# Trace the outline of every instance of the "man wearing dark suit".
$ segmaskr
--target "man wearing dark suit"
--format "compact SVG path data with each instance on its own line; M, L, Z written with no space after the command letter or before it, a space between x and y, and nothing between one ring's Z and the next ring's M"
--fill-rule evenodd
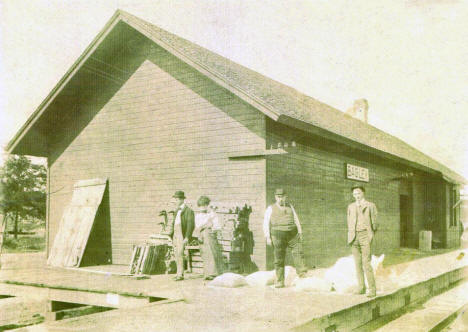
M377 209L374 203L366 201L364 197L365 188L361 186L356 186L351 189L355 202L349 205L347 211L348 243L351 247L355 263L358 282L358 289L357 294L365 294L364 271L368 283L369 291L367 297L376 297L376 287L374 275L371 263L371 245L374 234L377 229Z
M176 258L177 272L176 276L173 280L179 281L184 279L184 254L185 246L190 242L194 228L194 212L185 203L185 195L183 191L176 191L173 197L173 202L175 203L176 207L174 214L174 218L172 221L169 233L172 239L175 258Z

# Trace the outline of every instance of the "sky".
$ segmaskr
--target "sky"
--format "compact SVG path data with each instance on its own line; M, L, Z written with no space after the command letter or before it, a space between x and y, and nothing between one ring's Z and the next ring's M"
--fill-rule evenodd
M274 1L142 0L131 1L101 0L0 0L0 146L5 146L102 28L118 7L243 65L294 88L342 111L350 107L355 99L366 98L369 102L369 123L374 126L403 140L467 178L468 172L468 52L468 1L448 0L381 0L377 1L359 0Z

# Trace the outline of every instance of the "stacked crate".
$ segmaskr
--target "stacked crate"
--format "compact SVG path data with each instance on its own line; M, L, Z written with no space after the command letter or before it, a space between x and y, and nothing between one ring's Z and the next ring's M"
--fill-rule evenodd
M220 225L220 229L217 233L218 242L220 246L225 264L225 269L229 267L227 265L230 260L230 255L232 251L232 241L234 238L234 232L236 227L237 219L237 213L224 212L220 211L222 212L217 212L218 218Z
M248 217L251 211L250 207L246 205L242 208L237 204L226 205L213 207L217 215L220 229L215 232L222 255L224 271L236 271L240 270L245 273L245 269L242 265L244 260L249 259L249 253L245 251L244 241L240 241L241 245L239 245L239 234L248 231ZM154 234L148 243L138 245L134 245L132 257L129 269L129 273L135 275L164 273L164 268L160 272L160 267L164 262L167 270L169 261L174 259L170 254L172 247L169 237L159 234ZM187 267L190 272L203 274L203 262L198 245L188 245L185 249L185 253L187 260Z
M249 217L252 210L250 206L246 205L235 204L228 207L221 208L216 210L221 229L218 232L218 241L221 247L222 253L224 260L225 270L241 273L246 272L249 268L246 264L247 260L250 261L250 255L245 244L245 239L249 237L247 233L251 233L248 228Z
M237 214L233 213L221 212L217 212L218 219L220 223L221 229L216 232L218 243L222 254L224 265L224 270L228 270L228 263L230 259L230 254L232 250L231 242L234 237L235 224L236 225ZM186 249L186 253L193 273L203 273L203 261L199 250L199 246L187 246Z
M198 246L190 246L186 248L188 256L189 254L190 256L190 262L187 263L191 265L191 271L192 273L203 274L203 261Z
M224 271L230 270L230 266L232 247L232 242L234 238L234 232L236 228L238 216L235 208L228 209L225 208L216 210L220 227L216 232L218 242L222 255ZM192 272L202 274L203 272L203 261L197 246L187 246L186 251L187 255Z
M137 275L163 273L164 267L164 261L168 248L165 244L160 245L150 244L142 244L140 245L135 245L133 249L132 257L129 269L129 274L133 275Z

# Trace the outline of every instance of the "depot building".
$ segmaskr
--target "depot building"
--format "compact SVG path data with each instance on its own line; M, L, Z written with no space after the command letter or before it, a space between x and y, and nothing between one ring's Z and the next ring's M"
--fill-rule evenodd
M133 245L158 232L157 215L167 204L175 190L184 190L189 203L194 204L200 195L206 195L218 202L243 202L252 206L249 225L254 241L252 259L261 270L272 264L272 254L265 241L262 230L263 212L272 201L275 188L281 187L285 189L303 224L306 261L308 265L322 266L330 264L338 257L351 254L347 245L346 207L352 200L350 188L358 183L365 186L367 199L375 203L379 211L379 228L374 241L376 254L403 247L418 248L420 230L431 230L433 247L452 248L459 246L459 186L466 181L453 171L400 140L366 123L366 103L355 111L357 118L336 109L125 12L118 10L7 146L8 153L46 157L48 162L47 203L47 249L51 248L66 208L71 200L74 184L81 180L97 178L107 179L107 185L86 247L93 252L94 263L129 264Z

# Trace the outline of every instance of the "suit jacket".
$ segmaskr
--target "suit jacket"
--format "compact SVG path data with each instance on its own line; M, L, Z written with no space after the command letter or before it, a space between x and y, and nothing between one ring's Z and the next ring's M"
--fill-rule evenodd
M188 239L190 242L195 225L194 220L194 213L192 209L185 205L181 212L181 225L183 237ZM168 232L171 238L173 237L174 231L174 225L177 214L175 213L171 223L171 226Z
M374 233L377 229L377 209L374 203L365 201L361 205L361 209L363 213L364 217L364 221L368 234L369 238L369 242L371 242L374 235ZM351 244L355 238L356 234L357 212L357 206L356 201L348 205L347 214L348 236L348 244Z

